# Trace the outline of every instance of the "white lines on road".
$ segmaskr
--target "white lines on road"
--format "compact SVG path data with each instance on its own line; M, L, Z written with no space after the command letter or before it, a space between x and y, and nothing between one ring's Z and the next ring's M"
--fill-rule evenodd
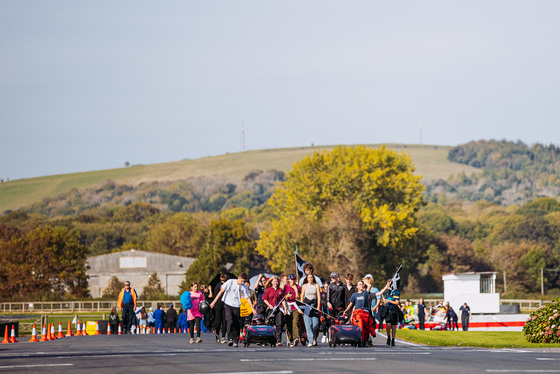
M364 358L358 357L357 358L345 357L341 357L337 358L289 358L281 359L283 358L275 359L240 359L239 362L298 362L319 361L374 361L377 359L369 357Z
M525 370L521 369L487 369L486 372L495 373L560 373L560 369L529 369Z
M560 361L560 358L536 358L536 360L545 361Z
M128 353L124 353L120 354L75 354L67 356L59 356L54 358L63 359L71 359L80 358L84 359L91 358L102 358L117 357L121 358L124 356L128 355ZM179 354L175 353L159 353L161 354L156 354L150 356L176 356Z
M417 347L421 347L422 345L417 344L401 340L395 339L396 342L405 344ZM387 335L382 333L378 333L378 335L383 336L381 337L387 338Z
M357 352L341 351L337 351L315 352L316 355L370 355L374 354L383 355L429 355L432 353L425 351L389 351L383 350L385 351L366 351L368 352L361 351Z
M0 366L0 370L3 369L8 369L27 368L32 368L51 367L57 367L72 366L75 364L70 363L68 364L47 364L27 365L18 365Z
M213 372L216 374L293 374L294 372L290 370L286 370L282 371L253 371L233 372ZM204 373L192 373L195 374L209 374L206 372Z

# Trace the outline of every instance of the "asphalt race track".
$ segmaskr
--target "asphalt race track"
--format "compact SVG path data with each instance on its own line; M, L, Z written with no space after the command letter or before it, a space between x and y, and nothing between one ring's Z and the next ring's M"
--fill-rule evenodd
M560 373L560 349L488 349L461 347L426 347L398 341L395 347L386 346L384 337L379 334L373 347L363 348L342 347L330 348L326 345L310 348L301 347L289 348L284 346L275 348L254 346L236 348L214 342L213 334L202 334L203 343L188 344L188 334L166 334L162 335L81 336L60 339L49 342L29 343L27 338L19 338L20 343L0 345L0 373L18 372L49 373L247 373L283 374L298 373L346 373L350 372L385 373L504 373Z

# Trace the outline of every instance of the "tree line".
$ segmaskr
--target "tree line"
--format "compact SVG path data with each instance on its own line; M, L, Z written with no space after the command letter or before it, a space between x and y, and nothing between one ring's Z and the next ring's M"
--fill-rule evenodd
M184 287L192 281L207 283L229 263L236 272L246 271L257 263L266 263L273 272L296 272L292 254L297 247L301 256L315 265L317 274L326 275L333 271L361 274L372 273L376 279L383 279L392 274L399 263L405 264L401 273L406 294L442 292L441 275L452 272L489 271L506 272L508 297L521 297L540 290L540 268L555 269L560 265L560 205L556 198L538 197L521 206L500 204L483 199L475 202L457 199L434 202L427 198L420 177L414 175L414 166L408 156L383 148L374 150L364 147L338 147L329 152L316 152L297 162L273 190L265 203L247 208L232 204L217 211L176 212L153 202L136 201L129 204L111 204L60 217L25 209L0 215L0 297L5 300L22 300L33 296L42 299L87 297L86 257L133 248L197 258L186 274ZM545 272L545 287L550 295L558 292L560 281L557 272ZM234 187L221 186L226 197ZM155 283L152 290L156 296L159 289ZM115 185L106 191L121 188Z
M503 140L481 140L467 143L453 148L449 151L448 160L480 168L480 172L469 175L463 173L451 176L445 180L441 179L427 184L426 197L428 201L444 203L458 199L462 200L475 201L484 200L504 205L520 205L539 197L557 197L560 193L560 147L553 145L546 145L538 143L529 146L520 141L515 142Z

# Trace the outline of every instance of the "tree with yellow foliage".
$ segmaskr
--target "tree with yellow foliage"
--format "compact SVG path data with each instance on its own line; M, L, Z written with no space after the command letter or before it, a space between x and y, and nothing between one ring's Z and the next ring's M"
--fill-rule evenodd
M420 182L421 176L413 176L414 168L409 155L399 154L383 146L377 149L361 146L350 147L340 146L330 151L314 152L295 164L286 177L286 181L278 185L268 203L274 208L276 217L270 230L262 233L257 249L260 254L268 258L273 271L283 271L294 264L293 254L297 244L303 257L313 262L318 273L326 274L332 270L355 272L361 274L365 271L372 271L379 276L386 276L395 264L406 257L406 244L416 233L415 213L423 203L422 198L423 186ZM386 267L387 271L377 268L380 262Z

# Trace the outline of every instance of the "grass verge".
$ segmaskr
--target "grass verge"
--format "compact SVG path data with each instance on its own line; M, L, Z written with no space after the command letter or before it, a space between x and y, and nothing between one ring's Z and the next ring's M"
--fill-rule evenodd
M397 330L397 337L410 342L432 346L462 346L492 348L560 348L560 344L529 343L525 338L522 332L502 331L447 331Z

